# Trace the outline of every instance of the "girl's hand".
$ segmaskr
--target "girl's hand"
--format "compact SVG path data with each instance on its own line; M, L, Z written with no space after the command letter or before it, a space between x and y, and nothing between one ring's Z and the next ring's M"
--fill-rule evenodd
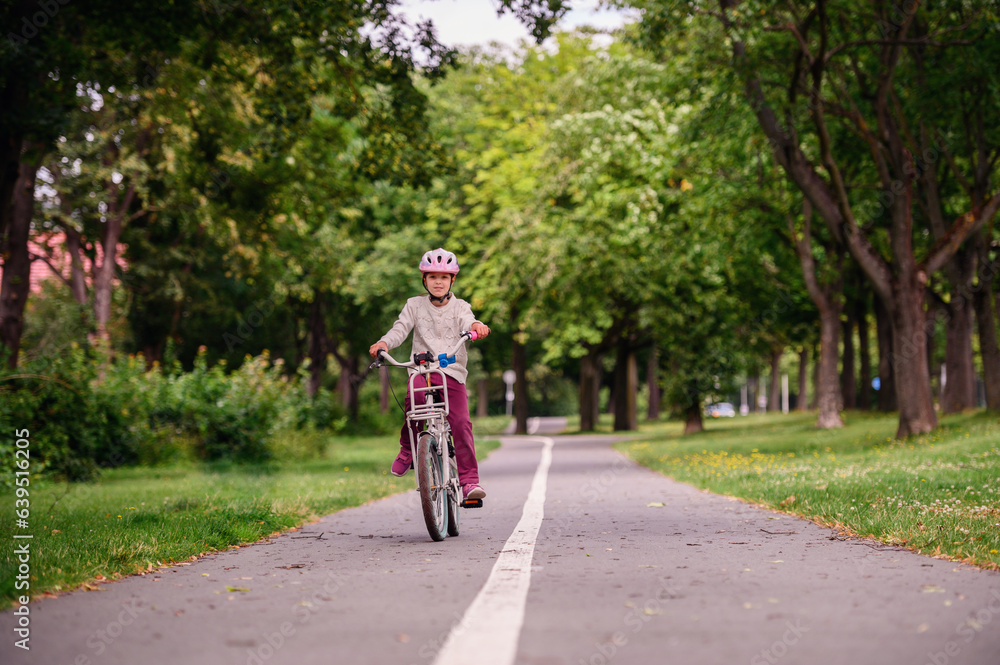
M487 337L490 333L489 327L484 324L476 322L471 325L471 330L477 333L479 339Z
M378 350L381 349L387 352L388 350L387 344L383 341L380 341L370 347L369 353L372 358L377 358Z

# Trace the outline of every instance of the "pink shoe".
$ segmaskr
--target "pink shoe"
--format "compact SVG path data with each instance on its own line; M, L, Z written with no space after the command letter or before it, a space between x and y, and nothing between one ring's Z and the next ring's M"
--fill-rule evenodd
M412 455L410 451L401 451L392 464L391 469L392 476L403 477L412 467Z
M465 500L480 500L486 497L486 493L484 489L477 484L467 484L463 486L463 494Z

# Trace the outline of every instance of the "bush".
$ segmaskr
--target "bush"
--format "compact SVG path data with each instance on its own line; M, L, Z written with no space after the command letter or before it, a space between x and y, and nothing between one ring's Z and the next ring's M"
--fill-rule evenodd
M142 356L121 357L105 363L75 345L61 356L30 361L17 371L0 370L0 422L6 430L27 429L31 432L32 468L74 480L92 479L101 468L137 464L158 464L188 457L206 460L262 461L275 457L305 457L319 453L332 432L341 432L347 422L326 390L313 400L306 394L304 381L286 375L281 361L271 363L267 354L248 359L237 370L227 373L223 362L208 368L204 349L199 353L192 372L182 372L177 364L165 369L155 366L148 371ZM0 453L12 464L11 437L0 439ZM14 477L4 473L4 483Z
M85 480L94 477L100 467L121 466L139 461L139 441L147 434L142 418L135 418L135 411L141 412L142 393L123 390L107 391L97 379L99 366L88 359L78 346L73 345L68 352L58 357L38 359L15 371L4 370L0 375L0 419L5 429L27 429L31 432L32 470L52 472L72 480Z

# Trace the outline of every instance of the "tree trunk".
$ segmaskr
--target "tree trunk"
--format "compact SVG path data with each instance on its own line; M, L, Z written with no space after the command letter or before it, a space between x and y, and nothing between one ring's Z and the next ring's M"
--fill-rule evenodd
M857 382L855 366L854 329L854 311L848 308L847 317L842 323L843 347L842 368L840 378L841 385L842 409L855 409L857 405Z
M813 347L813 356L814 360L813 364L812 381L813 388L809 405L810 409L819 409L819 402L818 398L819 394L820 378L820 346L818 340Z
M989 246L984 234L980 232L975 239L975 245L979 258L978 286L973 293L973 301L976 317L980 351L983 366L987 408L991 410L1000 410L1000 346L998 346L996 310L992 290L998 265L996 261L989 262Z
M316 395L322 383L323 374L326 370L329 345L326 323L323 313L321 294L317 292L314 295L310 310L308 325L308 343L310 364L307 391L310 397ZM341 384L339 388L344 388Z
M21 162L10 200L10 208L5 214L7 219L6 236L3 240L4 258L2 282L0 286L0 350L8 354L7 364L10 369L16 368L24 326L24 313L30 290L30 269L31 263L28 246L28 242L34 209L35 178L41 161L39 155L31 155Z
M488 379L482 377L477 380L477 397L476 416L480 418L488 416L488 402L489 398L488 383Z
M934 408L927 355L927 341L928 337L923 309L924 288L914 274L909 282L901 278L894 295L895 304L890 310L893 331L893 371L895 376L900 419L896 438L905 438L912 435L930 432L937 427L938 421Z
M803 199L803 211L804 229L800 237L796 232L794 220L789 219L789 228L802 269L804 278L810 298L817 307L820 317L820 346L817 367L816 393L819 413L816 427L823 429L843 427L840 415L842 397L837 373L841 304L837 296L842 289L842 279L838 278L831 283L819 283L811 240L812 203L807 199ZM842 273L843 249L833 249L838 275Z
M872 402L872 369L868 319L867 294L862 291L862 296L856 301L855 318L858 334L860 366L860 383L857 401L857 408L866 411L871 410Z
M580 431L594 431L598 423L599 411L599 395L602 363L600 354L594 350L589 350L586 356L582 357L580 361L579 401L580 421Z
M947 310L945 361L947 381L941 392L941 408L943 413L956 413L975 407L975 386L976 376L972 341L974 324L972 296L970 288L975 268L974 247L962 247L949 262L946 271L952 286L951 298Z
M843 426L840 411L842 400L838 375L840 320L840 303L829 298L820 312L820 341L819 380L817 389L819 413L817 427L823 429L838 428Z
M655 346L651 350L647 365L647 380L649 403L648 402L647 421L655 421L659 419L660 415L660 404L662 397L658 374L658 370L659 356L658 351Z
M892 324L888 311L880 298L876 296L874 300L874 308L876 317L876 329L879 353L878 375L880 384L878 392L877 407L880 412L893 412L898 408L893 367L893 345Z
M70 288L75 302L79 305L87 305L85 274L82 258L82 241L80 233L76 229L64 227L66 238L66 249L71 263Z
M932 394L932 398L939 401L942 387L941 363L937 362L935 357L937 330L937 322L939 318L946 321L949 317L943 307L938 302L933 302L925 309L924 328L926 339L925 343L928 372ZM935 384L937 388L935 393Z
M780 363L783 353L783 347L776 346L772 348L770 362L770 384L767 410L770 412L781 412L781 392Z
M526 346L518 340L520 334L514 334L512 353L512 363L516 378L514 388L515 395L514 404L514 414L516 423L515 434L527 434L528 405L527 372Z
M110 332L108 328L111 313L112 293L112 286L117 266L116 262L119 239L123 229L123 219L125 212L124 210L119 214L110 214L105 223L103 243L103 256L101 266L95 266L94 293L94 313L98 339L102 340L110 350Z
M796 410L801 412L808 410L808 402L807 398L808 388L808 359L809 355L807 347L803 347L799 353L798 382L798 394L796 404Z
M696 400L694 404L688 406L685 411L685 424L684 435L699 433L704 430L703 420L700 401Z
M391 383L390 371L388 367L382 366L379 371L380 389L380 414L387 414L391 409L390 395Z
M351 420L357 419L359 408L359 374L358 369L359 365L357 357L352 355L342 356L338 353L336 356L340 365L340 374L337 389L341 396L342 404Z
M946 326L946 338L945 363L947 380L941 391L941 409L943 413L957 413L975 407L975 382L976 376L973 360L972 336L973 332L973 313L971 302L960 296L950 302L949 317Z
M637 402L638 376L636 354L630 340L624 338L619 342L614 375L614 391L615 395L614 412L614 431L632 431L638 429L637 408Z
M3 131L0 135L0 254L5 254L4 244L9 232L13 213L13 195L20 172L24 144L23 127L16 131ZM21 76L13 76L0 83L0 108L7 109L24 108L28 96L28 80ZM12 128L10 124L4 123L4 129ZM25 8L29 4L24 3Z

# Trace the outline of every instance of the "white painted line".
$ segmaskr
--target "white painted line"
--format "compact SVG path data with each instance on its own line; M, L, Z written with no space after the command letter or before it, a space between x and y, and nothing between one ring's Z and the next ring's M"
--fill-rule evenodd
M453 628L433 665L510 665L514 662L525 613L526 598L530 585L531 567L536 538L543 518L548 472L552 458L553 438L537 437L543 444L541 457L520 519L501 551L488 579L467 610L461 621Z

